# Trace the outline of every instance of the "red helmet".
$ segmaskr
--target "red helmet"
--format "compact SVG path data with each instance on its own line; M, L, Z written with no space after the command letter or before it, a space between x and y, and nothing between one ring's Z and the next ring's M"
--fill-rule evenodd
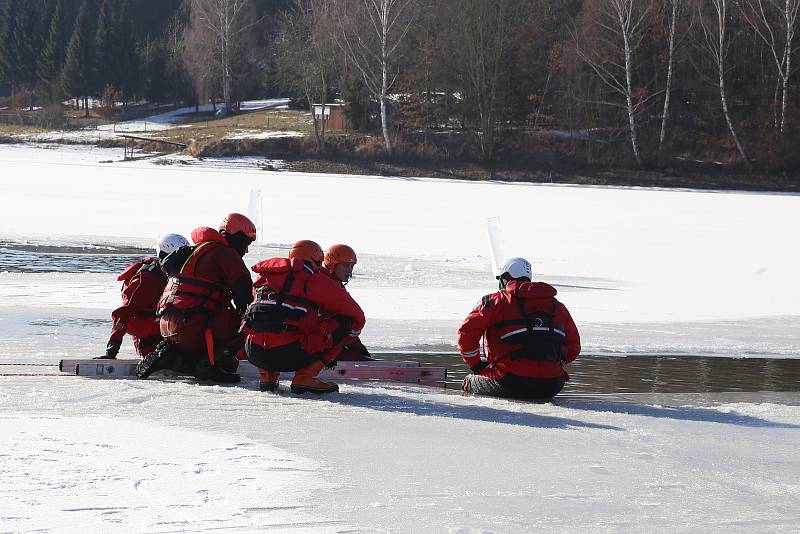
M300 240L294 244L288 255L288 259L296 258L301 260L310 262L316 269L320 269L323 259L323 252L320 246L316 242L309 240Z
M255 242L256 236L256 228L252 221L247 217L238 213L229 213L222 221L219 230L224 231L231 236L241 231L246 236Z
M331 270L339 263L350 263L357 264L357 257L355 251L350 246L343 244L335 244L329 248L324 257L324 263L327 268Z

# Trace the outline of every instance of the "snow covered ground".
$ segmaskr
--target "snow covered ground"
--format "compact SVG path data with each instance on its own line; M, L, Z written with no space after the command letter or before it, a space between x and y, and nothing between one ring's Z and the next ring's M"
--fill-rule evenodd
M51 531L196 532L209 530L319 532L753 532L800 532L800 462L796 452L800 431L800 397L797 393L674 397L572 398L546 405L467 397L431 388L344 383L340 394L322 399L257 393L252 383L237 387L202 386L187 380L107 381L55 376L0 376L0 531ZM798 215L798 195L560 186L264 172L255 168L120 162L120 151L6 144L0 150L0 242L145 248L160 234L216 224L227 211L247 211L252 191L262 190L262 243L245 258L249 265L302 238L353 244L361 258L349 288L368 314L363 340L373 348L453 350L456 326L482 294L494 290L485 225L489 217L500 216L505 254L531 258L537 278L553 282L576 320L588 353L657 353L796 357L800 355ZM112 266L85 256L66 255L59 273L20 269L19 247L0 251L0 363L54 363L62 357L94 356L102 351L119 291ZM83 268L67 265L79 257Z

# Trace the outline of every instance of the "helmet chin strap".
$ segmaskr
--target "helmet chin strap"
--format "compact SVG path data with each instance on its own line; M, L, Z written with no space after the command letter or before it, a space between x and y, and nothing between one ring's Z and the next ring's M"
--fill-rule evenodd
M508 280L505 276L501 276L499 279L499 288L501 291L505 291L508 281Z

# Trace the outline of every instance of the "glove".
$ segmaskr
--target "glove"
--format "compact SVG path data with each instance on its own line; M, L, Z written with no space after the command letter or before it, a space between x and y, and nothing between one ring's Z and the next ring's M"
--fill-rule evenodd
M481 360L480 363L479 363L474 366L470 368L471 372L476 375L486 368L489 364L487 360Z
M97 357L93 359L116 359L121 346L121 342L117 341L109 341L107 345L106 351L104 356Z
M354 354L365 357L369 358L371 355L369 351L365 345L361 342L359 338L355 338L353 342L347 345L343 349L343 351L350 351Z

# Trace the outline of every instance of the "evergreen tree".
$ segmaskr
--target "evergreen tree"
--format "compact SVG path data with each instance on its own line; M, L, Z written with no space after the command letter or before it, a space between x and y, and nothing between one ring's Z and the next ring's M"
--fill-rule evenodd
M159 39L146 44L143 50L144 60L144 69L145 79L144 96L152 103L161 103L166 101L169 95L167 77L167 69L168 55L163 43Z
M55 4L50 22L48 38L39 57L37 68L38 86L37 94L46 101L52 102L60 100L62 94L59 77L64 62L65 42L64 27L62 21L62 0L57 0Z
M115 30L113 38L112 84L122 92L124 100L133 96L139 88L138 84L140 69L140 65L136 42L129 11L129 0L124 0L119 10L114 26Z
M16 67L15 62L16 52L14 48L14 32L18 12L16 0L7 0L0 24L0 84L14 85L16 76L15 69Z
M95 94L101 94L106 86L114 83L113 67L114 63L113 44L110 38L110 34L112 29L107 0L102 0L98 14L94 45L94 59L92 83Z
M18 85L25 85L32 86L35 79L35 71L36 59L39 49L39 35L36 15L30 3L22 2L19 6L12 33L12 48L15 54L12 72Z
M83 96L86 114L88 118L88 99L90 76L92 65L89 43L87 16L88 12L88 0L83 0L77 15L72 35L67 48L65 64L62 74L62 82L65 93L78 98Z

